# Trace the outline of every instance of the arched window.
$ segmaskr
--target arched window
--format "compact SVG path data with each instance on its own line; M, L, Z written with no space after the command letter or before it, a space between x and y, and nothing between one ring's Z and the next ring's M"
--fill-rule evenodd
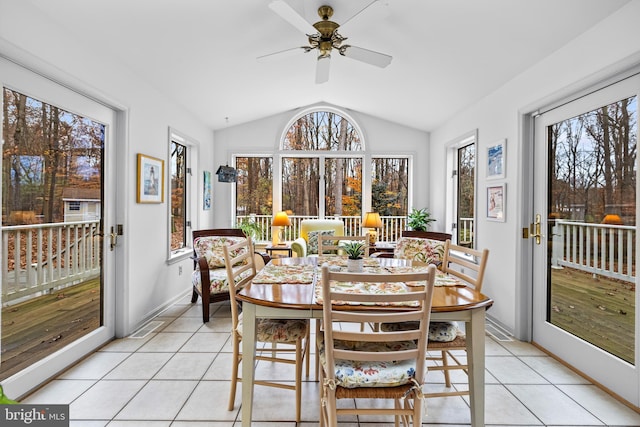
M312 217L330 217L334 216L360 218L362 214L363 170L364 155L361 135L352 122L337 112L322 110L309 112L296 119L286 131L282 140L282 155L281 159L282 175L281 197L282 209L297 216Z

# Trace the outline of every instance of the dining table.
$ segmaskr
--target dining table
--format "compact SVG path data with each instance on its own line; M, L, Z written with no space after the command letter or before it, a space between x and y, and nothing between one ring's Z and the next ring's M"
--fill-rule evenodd
M241 410L242 426L251 427L252 414L256 344L256 319L261 318L294 319L323 319L322 301L318 297L319 293L316 288L319 284L318 274L321 264L325 263L334 268L345 268L347 259L340 257L324 257L301 257L272 259L236 297L242 302L243 319L242 362L242 406ZM464 322L466 337L470 400L470 415L472 427L484 427L485 401L485 312L493 303L492 299L468 286L440 272L436 278L432 302L431 321L453 321ZM409 260L390 258L365 258L364 268L389 272L401 272L418 266ZM382 311L390 307L379 307Z

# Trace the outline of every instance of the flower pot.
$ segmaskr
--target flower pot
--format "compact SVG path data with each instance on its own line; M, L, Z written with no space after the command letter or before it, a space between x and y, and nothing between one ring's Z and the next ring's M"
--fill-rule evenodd
M363 271L363 267L364 261L362 258L358 259L352 259L348 258L347 261L347 271L350 272L361 272Z

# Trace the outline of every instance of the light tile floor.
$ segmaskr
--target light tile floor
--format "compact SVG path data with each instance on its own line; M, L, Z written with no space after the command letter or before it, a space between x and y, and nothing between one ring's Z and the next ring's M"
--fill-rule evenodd
M71 426L78 427L209 427L240 426L240 389L233 412L227 410L231 359L230 324L230 311L228 303L212 304L212 320L206 324L201 323L201 304L190 304L185 297L185 302L174 305L156 319L163 324L144 338L127 338L115 340L24 399L24 403L43 404L70 404ZM527 343L499 340L487 335L486 344L486 426L640 426L640 415L614 399L584 379ZM296 427L292 391L272 388L255 387L254 426L259 427ZM461 427L470 425L469 407L464 397L427 399L427 415L424 419L424 426ZM303 385L303 406L301 427L318 425L318 384L310 377ZM255 377L292 378L292 373L267 362L259 362ZM370 427L389 425L389 420L353 417L340 424L349 427L361 426ZM440 372L433 371L428 374L428 390L443 389L443 379ZM462 383L464 374L455 379Z

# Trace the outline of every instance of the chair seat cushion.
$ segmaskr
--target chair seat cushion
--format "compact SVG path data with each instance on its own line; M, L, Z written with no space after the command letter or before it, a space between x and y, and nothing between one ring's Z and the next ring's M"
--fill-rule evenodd
M209 269L210 287L210 294L216 294L230 291L229 290L226 269L224 268ZM192 285L197 288L200 293L202 293L201 275L199 269L196 269L192 274ZM240 274L240 279L241 279L253 273L250 269Z
M346 388L371 387L394 387L410 383L415 376L415 363L411 360L406 360L395 362L359 361L335 359L335 377L337 385ZM354 343L349 341L335 340L334 348L347 349L356 349L362 351L375 351L388 350L390 346L395 350L415 349L417 344L413 341L403 341L392 343L357 343L357 347L354 347ZM323 335L319 335L317 339L320 362L326 369L326 355Z
M455 340L457 336L461 333L456 323L457 322L430 322L429 327L429 333L428 340L436 342L449 342ZM406 322L404 323L388 323L382 324L380 328L384 332L399 331L417 329L417 323L411 322Z
M256 340L260 342L271 342L295 344L296 341L305 337L307 333L309 321L301 319L257 319L256 326ZM239 322L236 330L241 337L243 333L243 318L242 313L238 317Z

